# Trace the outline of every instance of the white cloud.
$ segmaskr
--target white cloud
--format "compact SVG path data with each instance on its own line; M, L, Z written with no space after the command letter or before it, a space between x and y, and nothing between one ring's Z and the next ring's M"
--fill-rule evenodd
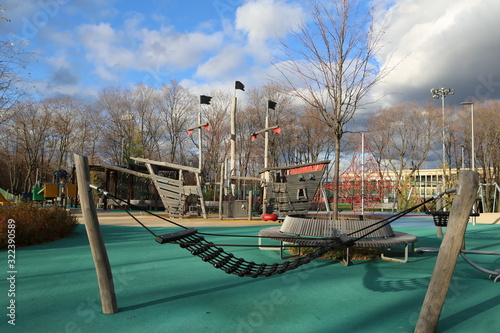
M268 39L273 39L277 36L282 35L300 23L304 15L302 8L298 4L289 2L282 0L253 0L238 8L236 14L236 28L242 30L248 34L249 45L261 44Z
M99 78L105 81L114 82L118 82L120 78L120 76L114 71L113 70L103 66L98 65L93 72L93 74L97 75Z
M196 77L208 80L214 80L224 78L230 79L230 78L235 76L248 69L247 66L245 57L246 55L243 49L238 44L230 44L223 49L218 54L199 66L196 72Z
M110 68L121 69L129 68L135 66L135 57L133 51L122 45L125 44L126 37L121 32L117 32L108 24L102 23L97 25L83 25L78 28L78 32L87 54L87 59L94 62L96 67L105 66Z
M500 10L500 2L496 0L476 1L462 0L444 1L423 0L419 1L401 0L389 12L389 27L386 32L385 41L387 45L384 52L379 55L379 61L386 63L391 53L396 50L393 55L393 64L402 61L377 89L379 96L386 94L394 94L387 100L392 101L425 99L430 97L429 88L437 88L441 85L455 89L455 97L449 97L459 102L468 97L480 98L488 92L490 97L500 98L500 69L497 64L500 57L500 36L496 33L500 28L498 17ZM488 81L488 75L492 75L488 89L482 81Z
M71 46L75 46L75 37L73 33L74 32L66 31L60 31L56 30L51 27L48 27L43 33L43 38L51 43L53 43L57 45L62 45L66 48L70 47Z
M88 86L83 90L81 86L75 85L71 85L67 84L63 85L57 85L50 82L46 80L38 80L31 83L31 87L26 89L34 94L44 97L51 96L68 96L81 97L84 99L88 99L88 97L97 97L97 92L95 87Z
M221 48L223 37L221 33L207 34L200 32L179 33L172 28L163 27L158 30L149 30L141 27L140 18L136 17L127 21L124 30L117 30L107 23L101 23L97 25L86 24L78 27L78 35L86 52L88 60L92 62L103 79L108 80L118 77L114 75L110 75L110 71L122 70L120 71L130 70L149 71L153 69L177 72L197 65L203 58Z
M235 79L242 80L250 87L262 84L266 71L274 73L269 61L277 49L277 35L284 36L307 16L306 0L255 0L227 1L231 10L218 22L214 16L193 15L193 21L183 27L165 26L165 22L175 22L173 15L190 17L195 8L176 9L171 12L155 10L156 6L151 4L135 8L141 12L124 11L121 3L111 0L81 0L63 1L57 12L44 10L37 1L6 0L2 3L13 21L0 26L0 32L14 32L34 39L30 45L42 59L38 64L40 69L37 77L63 77L80 71L80 84L106 84L113 82L132 84L147 76L156 83L173 78L188 82L191 86L232 83ZM392 61L402 61L372 93L376 96L384 96L384 102L429 99L429 89L442 85L455 89L455 95L446 100L460 102L469 96L480 98L500 98L500 68L497 63L500 58L500 28L500 0L389 0L395 5L386 13L389 25L384 40L386 47L378 56L378 61L385 64L392 54ZM40 13L45 13L48 19L43 21ZM72 87L65 87L68 93Z
M199 32L179 33L170 28L163 28L160 30L150 30L142 29L137 35L137 39L142 42L137 51L140 55L141 63L146 63L150 66L157 66L168 65L178 70L182 70L196 65L208 54L220 49L223 41L222 35L218 33L212 34L207 34Z

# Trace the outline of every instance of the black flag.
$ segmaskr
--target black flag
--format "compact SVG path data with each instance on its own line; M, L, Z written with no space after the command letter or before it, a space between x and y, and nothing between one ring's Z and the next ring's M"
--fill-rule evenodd
M244 86L245 88L244 84L239 81L235 81L235 89L239 89L243 91L244 91Z
M213 98L205 95L200 95L200 104L210 104L211 99Z
M277 104L277 103L270 100L268 100L268 108L271 109L275 110L275 108Z

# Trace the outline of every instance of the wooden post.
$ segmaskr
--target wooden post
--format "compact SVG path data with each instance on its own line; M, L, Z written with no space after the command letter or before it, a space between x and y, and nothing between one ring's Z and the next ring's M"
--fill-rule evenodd
M109 191L110 183L110 170L106 168L105 169L105 191ZM103 209L106 210L108 209L108 205L107 196L103 196Z
M200 206L202 215L204 219L207 219L206 205L205 202L203 195L202 187L201 182L201 176L200 172L196 172L197 189L199 193L200 197L199 199L200 201Z
M99 287L102 306L102 312L105 314L112 314L118 312L118 309L110 265L106 250L100 229L95 204L92 199L91 190L89 186L90 182L90 175L87 157L76 154L74 154L77 177L79 195L81 204L83 217L96 270Z
M220 184L219 203L219 219L222 220L223 218L223 210L222 212L223 206L223 201L225 176L225 165L224 161L221 165L221 179Z
M436 211L439 211L443 209L443 199L441 196L436 202ZM443 238L443 234L442 227L440 226L436 226L437 237L442 238ZM439 183L436 187L436 191L437 193L441 193L443 191L443 187L441 183Z
M133 188L134 184L134 175L128 175L128 180L127 197L127 203L130 205L132 198L133 200L134 192Z
M253 194L252 190L250 190L248 196L248 208L249 206L248 213L248 219L251 220L252 220L253 206Z
M233 101L231 112L230 123L230 128L231 132L230 139L230 159L229 182L231 197L234 197L237 194L235 193L236 185L235 181L232 177L236 176L235 162L236 154L236 118L237 98L238 97L234 96ZM231 198L231 201L235 199Z
M428 333L435 332L445 300L456 264L459 255L463 245L466 228L479 185L479 177L477 172L462 169L459 175L458 186L451 208L447 229L441 244L438 254L433 274L424 300L418 321L414 333Z

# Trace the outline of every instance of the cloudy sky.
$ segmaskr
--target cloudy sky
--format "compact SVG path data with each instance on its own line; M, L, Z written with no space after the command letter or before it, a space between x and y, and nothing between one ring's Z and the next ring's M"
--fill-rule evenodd
M248 87L258 87L272 69L270 60L277 52L277 36L285 37L289 30L308 17L307 0L154 0L138 1L116 0L5 0L0 4L10 22L0 21L0 34L11 43L22 40L28 44L26 50L36 54L30 68L34 89L39 96L70 95L77 97L94 96L100 88L112 85L129 86L142 82L153 87L174 78L200 94L212 88L232 89L234 80L240 80ZM386 103L430 99L430 88L446 87L455 89L455 95L447 97L447 103L457 104L471 98L500 98L500 0L391 0L391 7L386 13L389 26L385 36L386 48L377 56L381 64L388 60L388 53L400 64L373 92Z

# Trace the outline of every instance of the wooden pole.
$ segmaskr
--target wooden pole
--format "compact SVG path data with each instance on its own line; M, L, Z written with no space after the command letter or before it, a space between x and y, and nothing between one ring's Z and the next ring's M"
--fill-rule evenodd
M105 314L112 314L118 312L118 309L111 269L105 246L100 229L95 204L92 198L90 185L90 175L87 157L76 154L74 154L77 177L79 195L81 204L83 217L96 270L99 287L102 306L102 312Z
M230 126L230 168L229 173L231 177L236 176L235 162L236 156L236 117L237 99L238 98L234 97L231 111ZM230 178L230 183L231 197L236 195L235 191L236 187L236 183L233 183L234 180Z
M248 213L248 219L251 220L252 220L253 204L253 193L251 189L248 194L248 208L249 206Z
M436 211L444 210L443 209L443 199L441 196L436 202ZM443 234L442 227L440 226L436 226L437 237L442 238L443 238ZM443 191L443 187L441 183L439 183L436 187L436 189L437 193L441 193Z
M435 332L445 300L456 264L458 257L463 246L466 228L479 185L479 177L477 172L466 170L461 170L459 177L457 190L451 208L447 229L439 250L434 270L423 304L417 324L414 333L428 333Z
M223 215L223 211L222 213L223 205L222 203L223 201L225 176L225 165L224 161L221 165L221 179L220 184L219 203L219 219L221 219L222 221Z

